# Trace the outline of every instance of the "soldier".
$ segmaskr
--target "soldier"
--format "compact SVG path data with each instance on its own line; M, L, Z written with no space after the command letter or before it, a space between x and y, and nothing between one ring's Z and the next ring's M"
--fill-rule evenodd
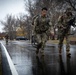
M9 37L7 33L5 36L6 41L6 45L8 45L8 39Z
M71 24L71 22L70 24L71 20L73 17L71 10L71 8L67 8L65 12L62 16L59 17L58 21L58 25L59 39L59 46L58 44L59 49L59 53L61 56L61 50L63 45L63 41L65 37L66 39L66 52L67 56L70 55L71 55L70 52L70 47L69 43L70 45L69 40L69 36Z
M37 50L36 50L36 54L38 55L39 52L39 49L42 55L44 55L44 48L47 41L47 35L50 31L49 31L51 26L50 18L47 16L47 8L46 7L42 8L42 10L41 10L41 15L36 15L36 17L35 16L33 21L33 25L34 25L34 32L36 36L36 41L37 41ZM41 50L40 50L41 49Z

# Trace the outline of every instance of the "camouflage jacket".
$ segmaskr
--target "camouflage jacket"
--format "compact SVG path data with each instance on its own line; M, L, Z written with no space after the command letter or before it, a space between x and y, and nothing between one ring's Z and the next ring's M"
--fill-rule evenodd
M61 16L60 16L58 20L58 27L61 31L62 30L66 29L69 23L68 22L74 17L72 16L66 16L66 14L65 14Z
M70 26L71 28L70 22L73 18L73 15L68 16L65 14L61 16L60 16L58 20L58 33L61 34L70 34Z
M50 18L48 16L44 17L38 15L38 16L35 17L34 22L35 23L33 23L35 27L34 26L34 31L37 33L43 33L49 30L51 26Z

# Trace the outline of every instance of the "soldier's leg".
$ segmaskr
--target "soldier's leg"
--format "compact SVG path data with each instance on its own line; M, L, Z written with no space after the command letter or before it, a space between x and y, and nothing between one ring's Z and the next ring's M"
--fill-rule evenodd
M70 46L69 35L66 35L66 51L67 55L70 55Z
M44 54L44 48L47 41L47 37L46 33L43 33L42 35L41 44L42 42L41 48L41 52L43 56Z
M58 46L60 55L61 53L61 52L63 44L64 37L65 36L61 35L59 37L59 43Z
M41 35L40 34L36 34L37 46L36 54L40 53L39 52L40 47L41 49Z

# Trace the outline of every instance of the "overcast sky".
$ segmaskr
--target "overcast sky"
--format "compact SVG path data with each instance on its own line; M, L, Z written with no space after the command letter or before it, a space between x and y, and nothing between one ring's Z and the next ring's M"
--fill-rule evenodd
M7 14L17 15L18 17L19 13L25 13L26 14L24 7L24 0L0 0L0 20L4 20ZM2 29L3 27L0 23L0 32L2 32Z

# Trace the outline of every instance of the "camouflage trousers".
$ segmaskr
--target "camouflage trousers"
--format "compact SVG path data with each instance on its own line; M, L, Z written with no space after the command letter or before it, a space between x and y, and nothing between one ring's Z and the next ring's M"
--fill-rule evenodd
M40 48L42 52L44 52L44 48L47 41L47 37L46 33L41 33L43 34L36 34L36 39L38 44L37 45L37 49L38 53Z
M58 46L60 51L60 53L63 45L64 38L66 38L66 52L70 52L70 44L69 39L69 35L65 33L65 35L63 35L63 34L59 36L59 42Z

